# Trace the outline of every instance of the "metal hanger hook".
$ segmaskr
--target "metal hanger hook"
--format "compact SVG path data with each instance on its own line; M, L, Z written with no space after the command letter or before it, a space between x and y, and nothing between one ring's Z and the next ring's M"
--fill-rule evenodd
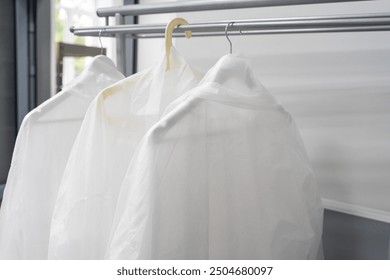
M227 40L228 40L230 47L230 54L232 54L232 48L233 50L232 45L232 43L228 36L228 30L229 26L233 26L234 22L231 22L227 24L225 28L225 35Z
M103 55L103 47L101 39L101 34L103 30L102 28L99 32L99 37L98 37L100 44L101 51L101 55Z

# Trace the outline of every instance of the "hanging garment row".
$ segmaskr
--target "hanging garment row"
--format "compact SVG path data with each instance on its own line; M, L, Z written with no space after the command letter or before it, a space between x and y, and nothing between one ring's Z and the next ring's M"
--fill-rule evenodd
M301 139L292 118L254 76L248 60L237 54L226 54L204 75L193 69L171 45L171 33L167 32L167 46L160 60L154 67L125 78L106 56L97 56L78 78L60 93L28 114L24 120L17 139L0 215L0 258L5 259L312 259L321 258L322 206L317 194L316 183Z

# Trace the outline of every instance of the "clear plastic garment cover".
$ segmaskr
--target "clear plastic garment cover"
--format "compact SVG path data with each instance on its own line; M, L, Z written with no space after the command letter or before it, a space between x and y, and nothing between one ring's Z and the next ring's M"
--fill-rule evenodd
M71 149L88 107L100 90L124 78L122 74L116 69L112 61L104 56L96 56L82 73L59 93L30 112L24 119L17 138L0 213L0 259L47 259L51 214L52 214L59 184Z
M238 55L228 55L221 58L196 88L188 92L169 106L164 117L148 131L137 148L122 184L106 257L112 259L315 259L321 251L322 215L322 206L317 194L316 182L309 165L304 146L291 117L256 80L246 60Z
M60 188L52 220L49 251L49 259L100 259L104 258L119 191L124 176L133 154L139 142L149 128L159 120L166 106L185 92L197 85L199 80L192 70L175 51L171 48L171 71L165 72L166 62L164 54L155 67L131 76L102 91L89 108L70 156Z

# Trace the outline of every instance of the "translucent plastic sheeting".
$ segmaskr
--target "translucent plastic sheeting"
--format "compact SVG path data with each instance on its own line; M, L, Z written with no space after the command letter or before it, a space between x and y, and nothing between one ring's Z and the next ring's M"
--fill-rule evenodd
M0 259L46 259L47 257L51 216L54 206L59 185L72 147L88 107L100 90L124 78L122 74L116 69L112 61L104 56L96 56L83 72L68 86L62 91L30 112L24 119L17 138L0 213Z
M159 120L166 106L185 92L197 85L199 80L188 65L172 48L171 52L171 71L165 72L166 62L164 55L155 67L131 76L108 88L101 92L90 107L88 111L72 151L60 188L52 222L49 251L49 259L100 259L104 258L119 191L124 176L138 143L151 126Z
M199 86L185 94L171 105L163 118L147 132L134 155L122 185L106 257L112 259L315 259L321 251L322 217L322 206L318 197L316 183L303 144L291 117L256 80L246 60L237 55L226 55L206 75Z

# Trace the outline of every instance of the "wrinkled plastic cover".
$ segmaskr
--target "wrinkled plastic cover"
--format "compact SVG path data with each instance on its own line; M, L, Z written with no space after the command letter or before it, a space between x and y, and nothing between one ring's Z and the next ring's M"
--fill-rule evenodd
M121 190L106 256L111 259L314 259L320 251L322 228L322 206L318 197L315 179L309 165L304 146L292 118L266 91L255 78L246 60L235 54L223 57L206 75L199 86L187 93L172 104L163 118L150 129L140 144L126 173Z
M70 156L60 188L52 220L52 225L50 237L49 258L54 259L102 259L105 253L120 186L134 151L139 142L149 128L159 120L166 106L185 92L197 85L200 79L196 78L191 69L179 55L171 48L171 71L165 72L166 62L164 56L155 67L129 77L102 91L89 108Z
M48 247L51 215L53 210L58 188L73 144L78 132L87 109L94 97L104 88L125 77L117 71L112 61L102 55L94 58L84 71L62 91L30 112L24 119L17 138L0 213L0 259L46 259Z

